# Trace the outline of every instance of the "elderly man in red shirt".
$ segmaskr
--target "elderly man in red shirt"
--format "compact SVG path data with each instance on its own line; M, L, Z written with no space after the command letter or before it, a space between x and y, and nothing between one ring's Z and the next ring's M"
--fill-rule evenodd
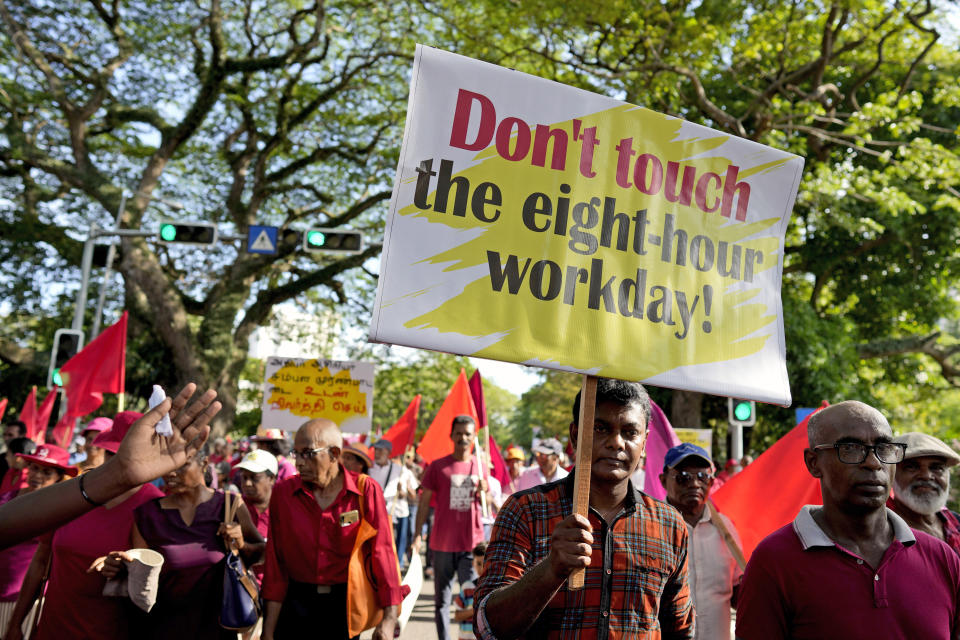
M906 444L895 442L887 419L874 408L860 402L846 400L815 413L808 422L809 448L804 451L804 462L811 475L820 480L823 507L805 506L793 522L768 536L756 548L746 568L737 611L736 637L743 640L819 640L830 638L873 640L880 638L954 640L960 627L960 559L946 544L927 534L910 529L902 518L885 506L896 464L902 461Z
M305 423L296 433L293 452L299 474L276 484L270 503L271 514L266 555L266 565L261 594L266 603L262 639L301 637L307 632L338 640L348 638L346 595L348 561L358 531L361 508L367 521L377 530L370 549L377 603L383 610L383 618L374 631L374 640L392 640L402 597L398 564L382 491L375 481L366 479L362 495L358 483L358 474L345 470L339 461L343 441L339 428L329 420L317 419Z

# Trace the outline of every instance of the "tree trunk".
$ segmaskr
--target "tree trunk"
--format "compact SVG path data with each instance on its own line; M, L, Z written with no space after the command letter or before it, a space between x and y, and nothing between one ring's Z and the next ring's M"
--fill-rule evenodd
M701 428L701 413L704 394L700 392L681 390L674 390L672 394L671 403L670 419L673 427L678 428L692 428L697 429Z

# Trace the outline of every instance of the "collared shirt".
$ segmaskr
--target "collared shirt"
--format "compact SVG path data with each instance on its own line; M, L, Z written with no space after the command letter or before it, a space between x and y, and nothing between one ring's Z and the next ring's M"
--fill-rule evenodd
M387 506L387 510L393 520L409 517L409 506L407 500L399 497L399 489L408 492L416 490L416 481L410 470L394 462L390 462L382 466L375 463L370 467L368 475L372 478L381 486Z
M746 569L738 605L736 636L744 640L774 640L779 639L820 640L824 638L904 640L952 640L960 622L958 591L960 584L960 558L943 542L922 532L911 530L902 518L887 508L886 512L895 537L875 570L862 558L837 544L826 535L813 518L814 507L808 505L802 509L794 521L765 538L754 551Z
M558 465L553 476L549 478L545 477L538 464L522 473L519 479L519 490L521 491L552 482L560 480L568 476L568 471Z
M558 639L692 639L694 635L694 616L687 576L687 531L684 521L673 508L636 490L630 485L624 507L609 526L592 507L589 513L594 539L590 566L586 570L584 590L574 591L562 586L527 633L527 637ZM514 494L504 504L495 523L485 559L485 573L480 579L475 596L477 638L487 640L495 638L486 617L486 606L491 593L516 581L549 555L551 534L556 526L572 513L574 478L572 474L565 479Z
M733 588L741 579L742 571L719 530L712 522L709 511L710 505L705 505L702 516L694 527L687 525L690 538L688 553L688 569L691 592L696 613L696 639L701 640L728 640L730 636L730 613ZM737 544L742 546L736 529L727 517L718 513Z
M269 510L271 514L266 552L265 571L261 593L265 600L284 601L289 580L311 584L330 585L346 583L348 563L359 526L359 519L351 521L353 513L359 514L360 496L357 484L358 474L345 470L340 464L340 473L343 478L343 488L331 505L322 510L313 495L298 475L276 484L273 490ZM378 532L372 541L372 558L370 562L375 580L378 601L381 607L399 604L402 600L398 563L392 540L392 528L386 513L382 491L375 481L369 480L365 485L363 498L365 518Z

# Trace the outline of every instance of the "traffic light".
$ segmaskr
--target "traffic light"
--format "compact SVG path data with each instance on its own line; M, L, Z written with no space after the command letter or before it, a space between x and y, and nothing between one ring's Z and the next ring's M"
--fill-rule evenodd
M343 253L360 253L363 249L363 235L357 231L320 228L314 228L303 233L303 250L308 251L325 251Z
M301 232L293 229L281 229L279 233L278 243L279 247L290 251L294 250L301 245Z
M159 231L159 237L162 242L173 243L205 245L216 243L217 238L217 228L215 224L198 222L182 223L165 221L160 224Z
M79 330L67 329L59 329L55 332L46 386L51 389L53 385L62 386L63 382L60 376L60 368L69 360L79 352L83 345L83 332Z
M738 423L744 426L753 426L756 422L756 409L755 402L751 400L747 400L728 398L728 421L731 423Z

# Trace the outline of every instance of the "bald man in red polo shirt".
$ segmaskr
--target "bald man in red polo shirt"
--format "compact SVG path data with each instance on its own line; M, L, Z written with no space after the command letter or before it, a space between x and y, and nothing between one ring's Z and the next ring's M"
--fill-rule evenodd
M329 420L317 419L306 423L297 431L293 450L299 474L276 484L270 502L271 515L261 595L266 602L262 640L302 637L306 634L338 640L348 638L346 615L346 588L348 561L359 528L360 496L357 473L345 470L339 462L343 438L337 426ZM382 491L375 481L367 479L362 498L366 520L379 532L373 540L371 566L378 589L376 596L384 617L374 630L373 640L392 640L402 596L397 559Z
M910 529L902 518L885 506L896 464L903 459L905 444L894 442L891 428L881 412L861 402L845 401L815 413L808 423L809 448L804 451L804 460L810 474L820 480L823 507L805 506L793 522L770 535L756 548L746 568L737 613L736 637L743 640L899 639L954 640L960 627L960 559L945 543L925 533Z

